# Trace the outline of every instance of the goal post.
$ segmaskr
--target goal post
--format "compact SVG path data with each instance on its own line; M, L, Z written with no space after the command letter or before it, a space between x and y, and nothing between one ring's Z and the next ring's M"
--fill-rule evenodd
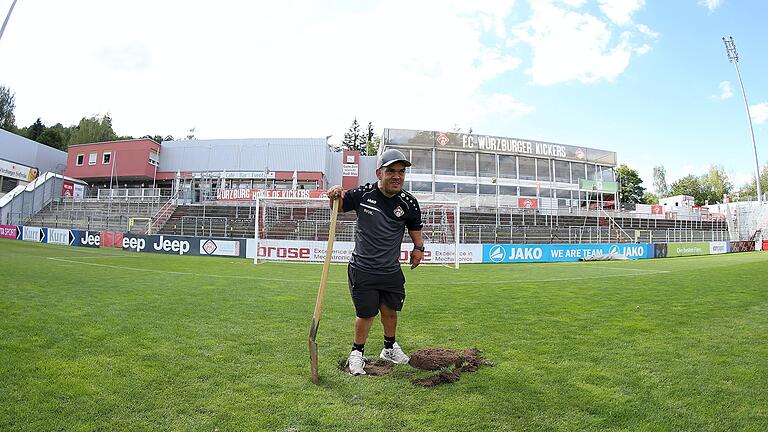
M267 261L283 261L318 263L324 262L330 224L330 207L328 198L304 198L258 197L256 203L254 239L256 245L255 264ZM422 234L426 249L423 264L442 265L459 268L459 244L458 239L460 215L458 202L432 201L419 201L423 223ZM356 216L354 212L338 214L332 262L348 262L354 248L356 224ZM401 249L400 260L402 264L408 264L413 247L408 233L405 229Z

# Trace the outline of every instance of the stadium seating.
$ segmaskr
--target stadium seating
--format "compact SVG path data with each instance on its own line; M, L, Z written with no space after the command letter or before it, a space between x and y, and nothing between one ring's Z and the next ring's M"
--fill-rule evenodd
M726 222L722 221L696 221L630 217L626 214L616 217L609 217L605 214L548 214L532 209L469 208L461 210L461 224L457 237L463 243L598 243L672 241L715 241L728 239ZM135 217L165 219L154 221L152 232L165 234L240 238L254 238L256 209L253 205L200 205L164 206L162 202L144 202L89 200L77 202L53 202L26 223L30 225L96 230L127 230L130 219ZM326 241L329 228L327 209L282 209L275 206L269 217L260 217L259 228L260 236L276 239ZM438 243L455 238L453 213L438 220L425 219L424 234L426 241ZM354 213L339 214L337 240L354 241ZM411 241L404 233L404 241Z

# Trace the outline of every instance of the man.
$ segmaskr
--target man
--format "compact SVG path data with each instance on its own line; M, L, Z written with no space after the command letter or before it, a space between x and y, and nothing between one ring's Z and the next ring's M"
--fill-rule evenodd
M399 264L400 250L404 231L406 227L414 245L410 258L411 269L417 267L423 259L424 246L421 233L422 225L420 209L417 200L409 193L402 189L405 179L405 169L412 165L400 151L391 148L379 155L376 171L378 183L370 183L348 191L337 185L328 190L331 206L334 199L342 199L341 212L355 210L357 214L356 238L355 247L348 266L348 280L351 295L356 312L353 347L348 359L350 375L365 375L364 346L376 315L380 312L384 333L384 347L379 358L399 364L409 363L409 358L403 351L396 341L397 314L402 308L405 297L405 279Z

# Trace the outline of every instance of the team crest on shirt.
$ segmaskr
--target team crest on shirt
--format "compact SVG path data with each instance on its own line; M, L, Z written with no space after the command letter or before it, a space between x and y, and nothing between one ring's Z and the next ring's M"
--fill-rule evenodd
M397 218L398 216L398 218L403 216L405 212L404 211L400 206L399 206L394 209L394 213Z

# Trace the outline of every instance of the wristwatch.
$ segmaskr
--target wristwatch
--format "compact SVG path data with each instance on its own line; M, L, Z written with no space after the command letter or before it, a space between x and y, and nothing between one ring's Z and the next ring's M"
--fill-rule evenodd
M419 251L423 252L425 251L425 247L422 245L423 246L418 246L414 245L413 249L415 250L419 250Z

